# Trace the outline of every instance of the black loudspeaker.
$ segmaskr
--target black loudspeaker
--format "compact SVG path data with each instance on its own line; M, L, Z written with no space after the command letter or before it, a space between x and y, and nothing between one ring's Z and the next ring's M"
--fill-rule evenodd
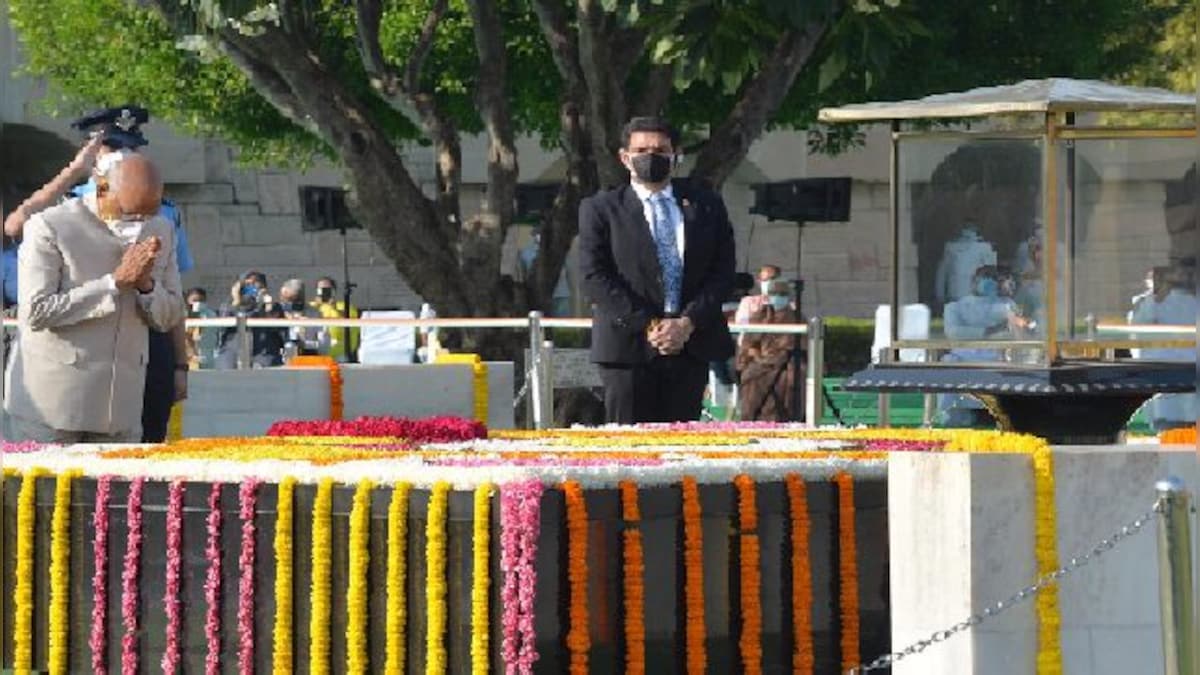
M780 220L799 222L845 222L850 218L851 179L846 177L832 178L812 178L757 184L751 186L755 194L755 202L749 213L766 216L769 221Z
M301 186L300 191L302 230L307 232L361 228L360 224L352 217L346 204L346 191L338 188L319 186Z
M522 183L517 186L516 193L515 216L516 222L538 224L551 211L560 187L559 183Z

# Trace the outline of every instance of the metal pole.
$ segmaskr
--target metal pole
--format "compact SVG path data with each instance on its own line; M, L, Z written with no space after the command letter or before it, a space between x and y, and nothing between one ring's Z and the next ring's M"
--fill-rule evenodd
M1161 504L1158 532L1159 586L1165 675L1196 675L1196 627L1194 611L1190 526L1191 496L1179 478L1169 477L1155 483Z
M1093 341L1097 340L1098 324L1097 318L1094 313L1089 313L1085 316L1086 338L1089 341Z
M247 326L247 312L237 312L236 334L238 351L237 354L237 369L249 369L251 365L252 339Z
M542 401L543 418L547 427L555 427L554 384L554 343L547 339L543 344L541 369Z
M544 331L541 323L542 313L536 310L529 313L530 362L527 371L529 384L528 389L532 408L531 413L533 428L538 430L546 428L544 412L545 398L542 375L543 366L541 353L544 341Z
M881 427L886 428L890 427L890 394L885 391L880 391L877 395L877 424ZM898 351L894 351L890 346L881 349L879 355L879 362L883 364L889 363L895 360L895 355L898 355Z
M824 403L823 392L824 346L824 331L822 319L817 315L808 320L808 363L806 377L806 392L805 401L806 405L805 418L806 423L813 426L821 425Z

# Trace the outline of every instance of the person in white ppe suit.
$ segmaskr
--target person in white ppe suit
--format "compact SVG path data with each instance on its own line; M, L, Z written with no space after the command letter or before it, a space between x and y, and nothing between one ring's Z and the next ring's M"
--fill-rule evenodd
M946 305L944 316L945 337L954 340L977 340L1010 338L1028 329L1031 322L1023 316L1012 297L1013 287L1011 277L994 265L983 265L972 273L971 293ZM938 403L940 422L947 427L971 427L991 424L981 402L972 396L957 394L941 394ZM964 362L975 363L1001 360L999 349L977 348L954 348L943 358L943 362Z
M1200 307L1193 290L1193 272L1187 268L1174 267L1167 270L1155 268L1154 290L1151 296L1144 298L1135 306L1129 318L1132 324L1195 325ZM1158 394L1145 405L1153 428L1157 432L1173 428L1195 425L1200 404L1196 393ZM1194 361L1196 357L1195 349L1187 348L1150 348L1138 350L1137 358L1162 361ZM1157 335L1153 338L1171 337Z
M943 254L935 273L935 297L939 304L947 304L971 294L974 273L979 267L997 264L997 255L993 245L982 239L974 225L965 225L956 238L946 243Z

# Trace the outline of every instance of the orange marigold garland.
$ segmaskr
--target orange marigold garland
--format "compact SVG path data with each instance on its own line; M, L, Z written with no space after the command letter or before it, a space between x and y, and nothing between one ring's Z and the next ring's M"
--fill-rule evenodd
M858 574L853 477L847 472L839 472L834 478L838 488L838 531L839 551L838 555L840 578L841 647L842 670L847 671L860 664L860 630Z
M1179 444L1194 445L1197 441L1197 430L1195 426L1188 426L1163 431L1159 433L1159 441L1163 444Z
M739 590L741 619L742 623L739 638L739 647L743 665L742 672L746 675L762 675L762 635L760 551L760 544L757 532L758 520L755 483L748 475L742 474L734 478L738 496L740 586Z
M707 660L705 640L706 636L703 579L703 546L700 499L695 477L685 476L682 481L682 511L684 523L684 569L685 618L686 672L690 675L702 675L706 672Z
M343 389L343 380L340 370L340 365L336 360L328 356L303 355L295 357L287 364L292 367L313 368L325 368L328 372L330 383L330 412L329 419L337 421L343 419L344 402Z
M570 656L570 674L575 675L586 675L588 671L588 655L590 644L588 600L588 529L586 505L582 489L578 481L567 481L562 486L565 499L568 536L569 629L565 640Z
M813 597L809 547L810 521L809 517L805 482L798 474L787 474L785 481L789 503L791 554L791 588L793 643L792 668L796 675L812 675L815 666L812 627L812 611Z
M640 519L637 484L627 479L620 483L622 516L625 526L623 533L623 584L625 656L625 675L645 675L644 579L644 560Z

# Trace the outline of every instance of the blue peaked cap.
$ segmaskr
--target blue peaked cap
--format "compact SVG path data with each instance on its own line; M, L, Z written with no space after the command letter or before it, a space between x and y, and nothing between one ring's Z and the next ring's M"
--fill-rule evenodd
M149 112L144 106L126 105L98 110L77 119L70 126L86 133L99 133L105 146L115 150L124 149L135 149L148 144L139 127L149 121Z

